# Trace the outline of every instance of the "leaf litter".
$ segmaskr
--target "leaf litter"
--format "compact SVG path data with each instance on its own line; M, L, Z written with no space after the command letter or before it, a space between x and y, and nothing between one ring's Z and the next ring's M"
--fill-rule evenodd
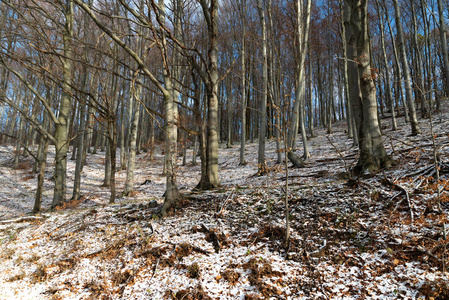
M408 127L404 123L396 133L384 128L384 143L388 153L399 163L391 169L357 178L349 178L347 170L357 160L357 151L345 134L344 123L335 124L334 133L327 137L323 129L316 129L318 136L309 140L312 157L303 169L290 168L289 189L291 236L287 249L285 240L284 186L286 178L283 167L275 164L275 141L267 144L268 175L257 177L257 144L248 144L245 152L248 165L239 166L239 148L220 147L220 177L222 188L212 191L190 191L199 181L200 166L178 164L178 182L184 198L163 220L154 215L154 203L162 204L165 179L162 175L162 154L159 150L153 162L145 151L137 156L135 193L127 198L118 198L116 204L108 205L108 188L102 188L104 153L89 155L82 176L82 201L70 203L63 209L50 211L53 184L51 169L47 170L44 186L43 212L35 218L28 218L33 205L37 176L31 172L32 160L23 157L20 169L12 169L13 147L0 146L0 299L366 299L449 299L447 238L443 231L448 222L447 215L449 207L447 113L434 120L441 181L437 185L433 164L433 150L427 122L420 122L424 133L417 137L408 136ZM68 161L68 192L72 187L75 163ZM117 191L123 188L127 171L117 171ZM442 211L438 211L437 194L439 187ZM50 149L49 161L54 160L54 149Z

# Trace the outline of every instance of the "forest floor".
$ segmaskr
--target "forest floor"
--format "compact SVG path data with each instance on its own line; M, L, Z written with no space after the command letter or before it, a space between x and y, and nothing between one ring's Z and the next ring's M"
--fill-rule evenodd
M185 199L163 220L153 216L152 199L162 204L165 180L162 174L162 153L158 151L153 162L147 153L138 154L135 193L129 198L118 197L116 204L108 204L109 188L101 187L104 173L104 153L89 155L82 176L82 200L50 212L53 185L51 163L45 178L43 212L32 219L29 213L32 209L37 179L32 170L32 158L24 158L18 169L12 169L13 147L0 146L0 299L398 299L449 299L449 280L446 272L449 254L443 228L448 223L449 201L449 113L434 116L433 123L441 176L439 184L435 181L434 150L429 120L419 121L424 134L410 137L410 127L400 118L400 131L390 131L390 119L382 119L385 148L398 165L388 170L358 178L348 178L346 171L357 161L357 150L345 133L345 124L335 124L333 133L329 135L321 127L315 130L317 136L309 140L312 157L303 169L289 168L288 195L290 208L291 240L285 249L285 171L282 165L276 165L275 141L268 142L267 151L269 175L257 176L257 143L248 144L245 152L248 165L239 166L239 146L227 149L221 144L219 160L221 188L213 191L193 192L192 188L199 182L200 166L184 165L179 164L178 182ZM73 187L74 161L68 161L68 192ZM118 171L117 176L117 191L123 190L127 171ZM437 188L439 187L442 213L438 209ZM49 163L54 161L54 149L50 149ZM303 149L299 140L298 153Z

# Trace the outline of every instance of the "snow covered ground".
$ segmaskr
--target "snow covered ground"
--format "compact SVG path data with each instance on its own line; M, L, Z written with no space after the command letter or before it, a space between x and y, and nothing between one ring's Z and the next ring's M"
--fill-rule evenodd
M265 176L257 176L257 144L248 144L246 151L247 166L239 166L239 146L228 149L221 145L219 158L221 189L203 192L191 191L199 179L200 166L182 165L179 159L178 183L185 197L168 217L159 220L147 204L152 200L163 201L164 183L161 152L157 151L156 160L150 162L148 152L138 155L135 190L132 197L118 198L116 204L108 205L109 189L101 187L104 174L104 153L89 156L83 171L81 202L67 205L64 209L49 211L53 186L51 169L55 150L50 149L49 166L46 176L42 218L13 222L19 218L28 216L33 206L37 177L31 170L32 160L24 157L18 170L12 169L13 147L0 146L0 287L0 299L398 299L449 299L449 283L446 271L448 260L447 242L443 234L443 225L448 223L449 199L448 195L449 137L448 114L434 119L437 150L441 163L440 194L442 213L438 211L436 185L433 166L433 145L428 120L421 121L423 134L416 137L409 136L409 126L400 119L400 131L391 132L389 119L383 119L385 146L398 165L387 171L348 181L346 170L356 162L356 150L345 134L344 124L335 124L333 133L329 137L321 127L315 131L318 136L309 140L312 157L302 169L290 168L288 195L290 208L291 236L289 244L285 244L285 172L282 165L276 165L275 141L270 141L267 146L267 158L271 172ZM74 161L68 161L68 192L73 187ZM123 189L127 171L118 171L117 176L117 191Z

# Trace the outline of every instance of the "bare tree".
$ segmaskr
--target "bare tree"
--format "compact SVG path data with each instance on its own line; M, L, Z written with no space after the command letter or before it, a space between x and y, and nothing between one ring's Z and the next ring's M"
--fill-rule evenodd
M301 158L296 155L293 151L295 141L294 137L298 130L298 123L301 127L301 133L303 141L304 149L303 157L307 159L310 155L308 150L304 116L305 76L306 69L305 66L306 57L308 49L311 8L311 1L307 1L307 6L303 16L303 1L297 0L295 3L297 11L296 10L297 25L296 33L297 45L295 75L296 83L295 104L289 120L290 126L288 133L288 158L296 167L303 167L304 163Z
M266 163L265 154L266 135L267 127L267 105L268 83L268 71L267 48L267 35L265 11L262 4L262 0L257 0L257 8L262 29L262 59L263 63L262 70L262 87L261 91L262 95L260 99L259 112L260 116L259 129L259 138L258 161L258 172L261 176L268 172Z
M361 174L368 169L371 173L381 168L387 168L391 166L392 160L387 154L383 145L377 112L376 89L374 85L374 81L378 76L371 67L369 24L367 8L368 0L345 0L344 22L346 31L346 36L348 55L348 68L349 90L359 137L359 160L353 171L357 174Z
M416 112L413 95L412 84L405 46L403 34L403 30L401 20L401 15L398 0L393 0L393 2L395 13L395 20L397 32L398 45L400 54L400 58L402 66L402 73L404 77L405 88L406 92L406 100L408 105L412 135L417 135L421 133L417 119Z

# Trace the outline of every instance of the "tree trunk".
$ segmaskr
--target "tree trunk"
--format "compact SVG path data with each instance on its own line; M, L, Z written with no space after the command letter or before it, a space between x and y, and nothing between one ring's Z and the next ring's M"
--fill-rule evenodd
M415 50L416 56L414 60L413 60L416 66L415 78L414 88L415 86L415 99L418 95L417 103L421 103L421 118L430 118L430 110L429 103L428 99L430 98L432 86L432 58L430 41L429 32L430 22L426 15L426 5L425 1L421 0L421 4L422 10L424 14L423 16L424 30L425 49L427 49L427 56L424 64L422 58L418 43L418 27L417 20L415 12L415 6L414 2L411 6L412 7L413 27L413 42ZM427 80L427 86L425 86L424 81L424 73L423 66L424 66Z
M384 64L386 77L386 81L385 83L388 102L390 107L392 123L392 130L395 131L397 130L397 125L395 112L394 107L394 101L391 90L391 85L390 70L387 58L385 45L384 30L383 21L383 17L381 13L381 9L378 0L376 0L377 6L377 10L379 21L379 28L381 36L381 40L382 56Z
M358 132L360 157L357 164L353 171L358 175L363 174L366 170L373 172L381 168L387 168L391 166L392 161L385 151L382 140L377 112L376 91L373 80L375 76L372 72L370 61L370 42L368 28L367 0L345 0L345 11L344 15L346 31L346 37L349 62L348 64L349 86L349 90Z
M332 113L334 101L334 83L333 64L331 52L329 46L329 50L328 57L329 55L328 78L328 90L326 111L327 127L327 134L332 134L333 130L332 129L333 118L332 117Z
M123 95L121 100L122 100L120 104L121 108L121 112L120 114L121 118L120 125L120 170L125 170L126 168L126 154L125 135L125 126L126 121L125 114L125 98Z
M55 146L56 150L54 178L55 182L53 199L51 207L53 208L64 203L66 200L66 179L67 157L68 147L69 143L68 138L68 124L70 116L71 106L71 96L70 92L72 83L72 51L73 21L73 4L70 0L65 3L65 14L66 22L63 30L64 58L62 59L63 69L62 87L63 87L59 111L58 121L55 125L55 136L56 142Z
M308 81L309 83L308 104L309 108L308 113L308 124L309 134L311 138L315 137L314 128L314 116L313 95L313 79L312 64L312 60L309 56L309 65L308 69L309 75Z
M405 49L405 45L404 41L403 32L399 7L398 0L393 0L393 3L395 11L395 23L396 23L398 44L402 66L402 72L404 77L406 93L406 99L409 111L410 120L412 135L417 135L421 133L418 123L416 113L415 107L413 99L411 80L407 57Z
M78 147L76 155L75 177L74 182L74 186L73 191L72 200L76 201L79 199L80 195L81 175L83 167L83 156L85 143L84 140L85 136L84 132L86 129L86 104L80 102L80 114L81 118L80 123L79 133L77 137L78 141L77 140ZM87 81L87 74L85 74L84 80Z
M311 1L307 1L307 7L305 12L306 16L305 22L303 19L303 5L301 0L296 0L297 18L296 30L297 42L296 58L297 64L295 70L296 89L295 94L295 99L293 111L290 116L290 126L288 133L287 148L288 146L288 157L293 164L297 167L303 167L304 163L293 151L296 139L294 138L298 130L298 125L301 126L301 133L303 141L304 149L303 157L307 159L310 155L308 149L304 121L305 70L305 61L307 53L309 40L309 33L311 9Z
M257 0L257 7L259 15L260 22L262 27L262 58L263 62L262 71L262 84L259 111L260 116L259 133L258 161L258 174L263 175L268 172L265 156L266 133L267 127L267 110L268 76L267 44L267 40L266 25L264 8L262 6L262 0Z
M219 128L218 111L219 107L218 98L219 76L218 71L218 4L219 6L218 0L212 0L209 2L205 0L200 0L203 12L207 22L208 35L209 41L207 74L205 83L207 95L207 105L208 109L207 114L207 126L206 149L206 163L207 165L205 181L200 182L199 186L203 189L213 189L221 186L218 175L218 162L219 136L218 132Z
M47 156L48 150L49 140L48 138L41 135L41 139L43 139L42 153L40 157L38 157L39 170L37 186L34 205L32 213L34 214L40 211L41 207L43 190L43 186L45 174Z
M441 48L443 59L444 72L445 80L445 84L446 96L448 96L449 98L449 63L448 52L447 41L446 37L447 37L446 29L443 6L442 0L437 0L438 4L439 26L440 37L442 48ZM440 110L440 107L437 107L437 110Z
M134 102L134 106L133 111L134 109L133 117L131 125L131 133L129 141L129 156L127 162L128 162L127 171L127 175L124 190L122 194L124 196L130 196L133 191L136 154L137 133L138 129L140 113L140 102L136 101L132 101ZM142 90L142 86L138 83L136 89L134 82L133 84L131 95L137 99L141 99Z
M241 53L241 113L240 136L240 160L239 165L246 165L245 156L246 131L246 108L247 104L246 95L246 51L245 47L246 31L246 0L241 0L240 10L240 14L242 21L242 30Z
M181 198L177 185L177 176L176 172L177 166L177 154L178 149L177 144L177 106L174 101L176 95L174 91L171 77L169 71L166 66L163 71L164 75L165 90L162 91L164 96L165 114L165 165L166 187L164 203L160 211L161 215L165 216L170 208ZM163 25L165 23L165 7L164 0L159 0L159 10L162 16L161 20ZM167 50L167 43L165 35L163 31L161 40L163 49Z
M232 146L232 129L233 121L232 123L233 117L232 108L233 98L232 83L232 79L228 76L226 83L227 104L226 108L227 114L227 148L231 148Z

